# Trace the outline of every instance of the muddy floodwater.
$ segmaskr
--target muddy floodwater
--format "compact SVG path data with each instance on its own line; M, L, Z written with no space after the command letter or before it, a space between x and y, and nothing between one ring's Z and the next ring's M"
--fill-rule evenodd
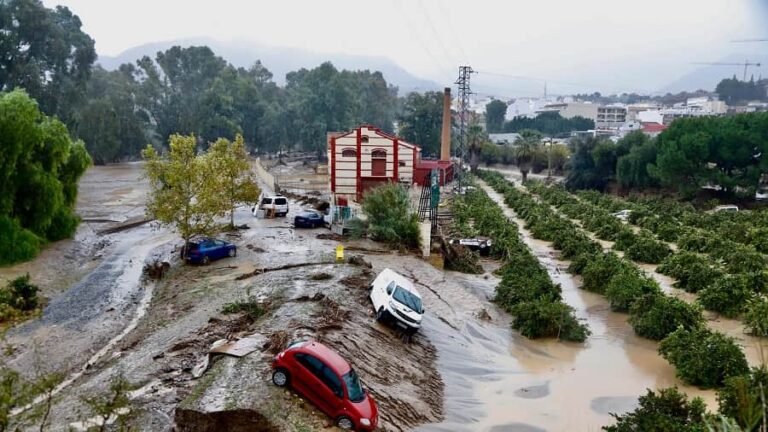
M172 232L149 224L110 234L108 229L143 219L146 188L139 163L90 168L81 182L77 210L83 220L74 239L52 244L31 262L0 269L0 281L29 272L48 301L41 317L10 330L5 337L13 352L0 354L0 359L30 377L37 366L64 373L68 379L52 413L55 430L65 430L78 419L79 397L102 390L118 371L143 388L132 397L143 410L139 422L142 430L171 430L176 408L183 405L214 409L249 408L240 388L256 389L272 395L276 412L291 411L290 420L309 425L324 425L329 419L268 385L268 353L254 354L245 360L227 359L198 381L188 372L207 352L210 339L222 337L217 326L236 321L221 315L222 305L254 295L280 295L285 298L279 318L244 328L259 332L302 324L313 304L305 298L319 293L333 297L345 308L356 308L339 330L330 325L322 339L346 352L389 412L381 413L385 430L401 430L442 431L595 431L614 421L610 414L634 410L638 396L651 389L676 385L691 396L702 396L711 408L716 408L714 392L684 386L675 376L674 368L657 354L658 343L635 336L624 314L613 313L604 297L578 289L582 281L566 272L567 262L560 261L551 245L534 239L497 193L486 187L489 194L521 228L521 236L563 291L564 299L589 326L592 334L584 344L526 339L510 328L510 316L491 302L498 279L492 274L501 263L483 260L484 274L472 275L441 271L417 256L390 252L370 241L342 242L372 264L372 274L389 267L414 281L428 308L416 343L409 348L372 319L365 293L339 290L338 283L350 268L319 267L257 276L240 282L236 277L259 268L320 260L332 254L339 241L326 238L328 230L293 230L288 219L256 220L245 207L236 213L236 223L246 223L249 228L227 238L238 245L238 257L208 266L182 266L170 253L178 241ZM173 266L169 278L156 284L140 279L144 261L154 256L170 260ZM313 281L308 276L323 269L330 274L329 282ZM721 327L739 331L732 321L717 321ZM191 395L198 395L202 403L190 403ZM430 360L413 359L419 351ZM292 213L303 204L291 201ZM340 298L352 292L355 299Z

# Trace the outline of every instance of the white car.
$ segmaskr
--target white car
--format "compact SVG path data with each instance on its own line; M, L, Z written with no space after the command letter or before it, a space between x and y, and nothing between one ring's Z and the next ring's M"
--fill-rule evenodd
M263 210L266 213L272 211L275 216L286 216L289 211L288 199L283 196L265 196L260 199L258 207L254 207L252 210L254 216L256 216L259 210Z
M381 271L374 281L371 286L370 298L373 305L377 321L382 322L390 321L394 325L409 333L415 333L421 326L422 317L425 311L422 304L421 296L410 281L392 270L387 268Z
M738 206L734 205L721 205L716 207L711 211L716 212L738 212L739 210Z
M627 221L632 211L628 209L627 209L614 213L611 215L623 221Z

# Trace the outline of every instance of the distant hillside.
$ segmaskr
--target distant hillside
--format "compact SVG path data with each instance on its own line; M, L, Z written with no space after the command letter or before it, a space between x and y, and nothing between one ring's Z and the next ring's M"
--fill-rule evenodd
M363 56L340 54L322 54L294 48L269 47L242 41L221 42L211 39L199 38L167 41L147 44L131 48L115 57L99 56L98 61L105 69L112 70L124 63L132 63L146 54L153 58L158 51L162 51L175 45L185 46L198 45L207 45L218 55L238 67L248 67L258 59L273 73L275 83L284 84L286 73L303 68L312 68L330 60L338 69L381 71L387 81L400 88L400 94L412 91L438 90L443 87L432 81L416 77L389 59L382 57Z
M731 78L735 75L740 81L743 77L743 66L724 66L706 65L698 66L692 65L692 70L658 91L662 94L671 93L677 93L683 91L694 91L700 89L709 91L713 91L719 82L725 78ZM747 73L747 80L753 75L756 80L761 76L768 77L768 68L768 58L761 56L745 54L734 54L725 58L712 61L724 63L743 63L747 58L751 63L762 62L762 67L749 66Z

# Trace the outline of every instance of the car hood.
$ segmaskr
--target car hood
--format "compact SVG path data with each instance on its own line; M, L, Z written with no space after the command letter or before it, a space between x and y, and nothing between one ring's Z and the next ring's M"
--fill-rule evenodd
M374 419L378 420L378 409L376 404L369 392L366 392L366 396L361 402L355 403L353 402L352 404L358 412L361 418L367 418L373 421Z

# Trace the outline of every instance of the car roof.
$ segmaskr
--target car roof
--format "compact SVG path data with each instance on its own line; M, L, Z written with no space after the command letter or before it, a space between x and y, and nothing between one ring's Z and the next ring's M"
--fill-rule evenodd
M392 270L386 267L379 275L384 275L388 279L393 280L400 286L406 289L417 296L417 297L421 298L420 293L416 289L412 282L406 278Z
M335 351L326 346L321 343L314 341L312 341L300 347L300 350L313 355L321 360L339 375L343 375L347 373L352 369L348 362Z

